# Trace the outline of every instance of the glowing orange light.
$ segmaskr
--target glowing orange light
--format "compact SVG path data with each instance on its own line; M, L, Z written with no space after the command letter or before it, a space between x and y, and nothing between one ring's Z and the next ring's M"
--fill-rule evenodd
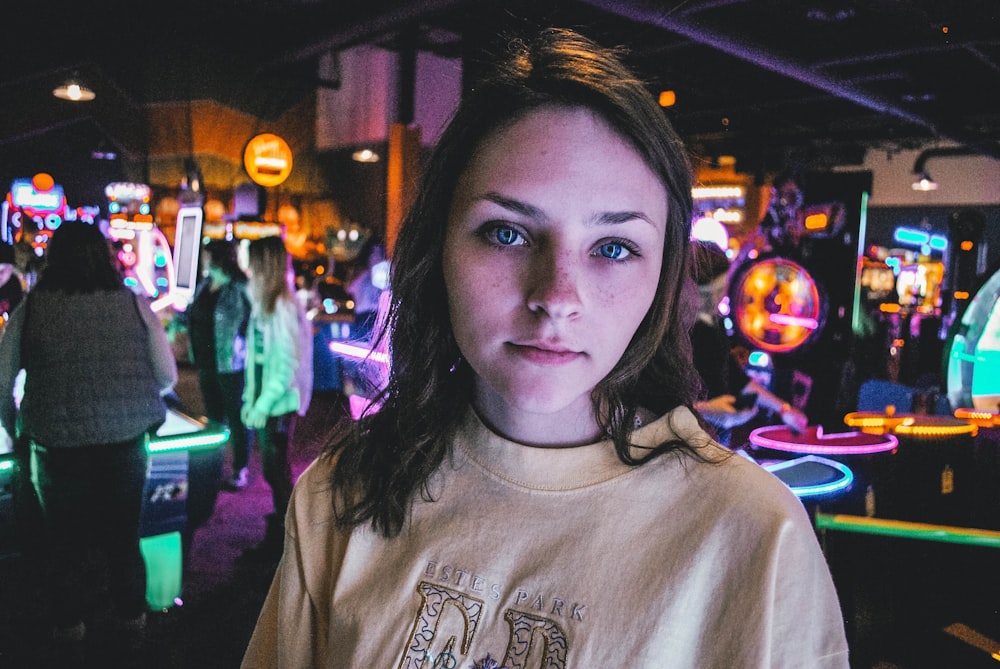
M960 245L961 250L966 251L972 250L973 246L973 242L969 240L963 240Z
M315 271L317 275L323 275L325 272L325 267L321 265L317 266Z
M893 344L893 346L895 346L899 348L903 347L905 343L903 339L894 339Z
M991 427L1000 424L1000 415L996 412L966 408L959 408L954 411L954 416L958 419L970 422L982 427Z
M671 90L666 90L660 92L658 100L661 107L670 107L676 105L676 95L675 91Z
M926 437L953 436L967 434L974 436L978 433L978 426L974 424L951 425L941 424L928 424L915 423L911 424L901 424L895 428L895 433L900 434L918 437Z
M969 292L965 291L956 291L952 294L956 300L967 300L970 296Z
M819 230L826 229L828 225L828 216L824 213L817 213L806 216L804 223L805 228L809 230Z
M879 306L880 311L887 313L898 313L902 307L899 304L893 303L884 303Z
M55 183L53 178L50 174L42 172L43 173L37 173L32 179L32 187L38 192L46 192L52 189Z

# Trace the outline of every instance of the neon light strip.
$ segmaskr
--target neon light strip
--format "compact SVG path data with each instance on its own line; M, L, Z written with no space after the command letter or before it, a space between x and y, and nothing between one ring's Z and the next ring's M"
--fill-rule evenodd
M357 359L368 359L385 365L389 365L389 357L387 353L371 350L363 347L342 342L329 342L329 348L331 352L343 355Z
M826 455L867 455L881 453L896 450L899 441L891 434L881 435L883 440L874 444L852 445L840 445L816 443L794 443L765 436L766 431L773 431L775 426L765 426L752 431L749 436L749 441L756 446L787 452ZM858 432L837 433L825 435L817 431L816 440L829 440L854 437L863 434Z
M838 470L843 475L840 479L826 483L820 484L800 486L788 486L798 498L802 498L828 495L848 488L853 481L854 477L852 470L846 465L829 459L808 455L794 460L767 465L763 468L773 473L796 465L803 462L817 462Z
M149 441L146 449L151 453L158 453L182 450L193 450L215 446L225 443L229 437L229 429L224 429L218 432L204 433L174 437L159 437Z
M918 246L927 244L931 237L926 233L908 228L900 227L894 231L894 239L899 242L909 244L918 245Z
M932 425L910 424L901 424L895 427L895 433L900 434L921 437L953 436L967 434L974 436L978 433L978 425L970 423L962 425Z
M814 515L817 529L825 529L940 542L996 548L1000 548L1000 532L973 528L940 525L839 514L829 514L818 512Z
M13 460L4 460L0 462L0 471L10 470L14 468L14 464Z
M860 216L856 260L854 291L852 305L852 331L858 336L863 335L863 327L861 314L862 292L861 280L867 237L867 214L868 192L863 190L861 194Z
M819 327L817 319L791 316L783 314L771 314L768 319L773 323L780 325L790 325L803 327L807 329L814 330Z

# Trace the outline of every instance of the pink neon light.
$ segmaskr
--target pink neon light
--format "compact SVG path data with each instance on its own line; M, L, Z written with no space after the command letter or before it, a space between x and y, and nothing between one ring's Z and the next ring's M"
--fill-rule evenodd
M867 455L894 451L898 445L898 440L892 434L878 435L860 432L849 432L824 434L821 426L810 428L799 434L794 433L790 428L783 426L765 426L752 431L749 436L749 442L759 447L788 452L823 455Z
M797 326L812 330L818 329L819 325L817 319L811 318L798 317L780 313L770 315L769 320L773 323L781 325Z
M378 351L372 351L361 346L340 342L329 342L329 348L331 352L343 355L357 359L368 359L385 365L389 365L389 357L387 353Z

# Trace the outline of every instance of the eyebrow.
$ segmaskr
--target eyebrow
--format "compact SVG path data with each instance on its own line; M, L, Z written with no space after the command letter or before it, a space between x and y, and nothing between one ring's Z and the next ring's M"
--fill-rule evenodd
M544 211L525 202L504 196L494 191L490 191L482 195L479 199L491 202L520 215L531 218L544 220L548 218ZM610 225L619 224L638 219L654 225L653 221L644 213L633 211L612 211L610 212L602 212L586 222L591 225Z

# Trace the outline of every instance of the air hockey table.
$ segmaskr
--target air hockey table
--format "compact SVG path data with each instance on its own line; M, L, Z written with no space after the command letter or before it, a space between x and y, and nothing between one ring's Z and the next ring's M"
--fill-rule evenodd
M755 429L749 434L750 452L755 460L788 484L804 502L853 509L858 503L863 504L875 477L874 471L882 455L894 452L899 444L893 435L871 434L859 431L825 432L821 426L810 426L800 432L783 425L771 425Z
M168 409L166 420L146 444L150 457L140 529L141 545L147 568L147 600L151 610L164 610L179 604L185 551L194 530L210 518L217 498L225 445L230 434L227 427L203 417L195 416L173 403ZM38 525L31 513L38 513L37 501L15 514L15 491L25 483L20 479L24 465L12 445L0 445L0 560L21 554L25 530Z

